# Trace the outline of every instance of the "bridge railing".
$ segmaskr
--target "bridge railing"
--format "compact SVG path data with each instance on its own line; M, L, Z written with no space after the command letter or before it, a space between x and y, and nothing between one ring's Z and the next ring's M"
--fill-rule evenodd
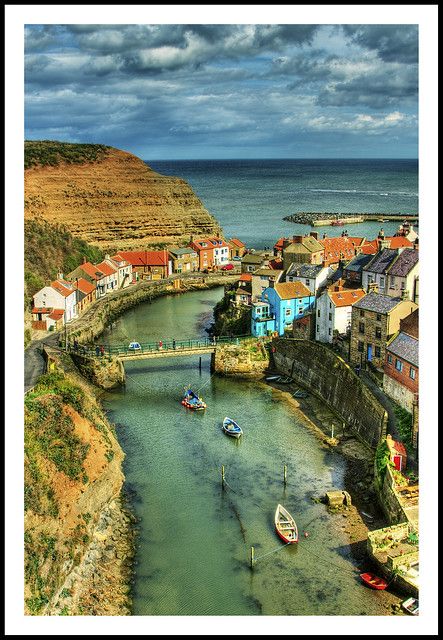
M122 345L87 345L89 346L78 345L77 349L70 348L71 352L75 351L83 355L98 357L105 355L110 356L132 355L156 352L204 349L215 347L219 344L233 343L237 344L246 339L251 339L251 335L235 336L222 336L214 338L202 338L181 340L167 339L162 341L148 342L139 342L140 349L130 349L128 344Z

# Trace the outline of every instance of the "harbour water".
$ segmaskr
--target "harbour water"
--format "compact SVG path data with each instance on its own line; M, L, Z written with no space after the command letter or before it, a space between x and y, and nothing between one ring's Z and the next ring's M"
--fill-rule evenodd
M220 223L227 237L238 237L250 247L259 249L274 244L279 237L303 234L315 229L311 226L284 221L284 217L298 212L363 213L380 213L380 219L386 214L418 214L418 160L359 159L345 160L275 159L271 160L229 160L168 161L145 160L150 167L161 174L181 177L189 183L208 211L215 216ZM348 225L348 234L374 239L382 225L385 235L393 235L398 228L399 222L382 223L375 221ZM330 237L342 233L343 227L323 226L318 229L321 238L324 232Z
M203 356L201 369L198 357L180 357L125 363L127 378L126 389L106 393L103 403L116 427L118 438L125 452L124 471L131 506L140 520L133 590L133 614L140 616L249 616L259 615L330 616L386 615L379 593L362 586L349 543L337 516L329 514L324 504L312 501L330 489L343 486L345 462L339 454L323 446L313 435L303 414L287 401L284 394L258 381L240 381L211 375L209 356ZM151 304L143 304L124 315L105 337L107 343L136 340L197 337L211 321L213 305L223 296L223 288L158 299ZM300 532L300 543L286 546L275 534L272 517L279 502L295 516ZM205 412L189 412L180 402L185 385L199 390L207 405ZM225 415L237 420L245 432L239 440L227 437L220 428ZM251 571L249 559L251 545L255 550L256 563ZM222 488L220 466L224 465L226 486ZM283 467L287 464L287 486L283 482Z

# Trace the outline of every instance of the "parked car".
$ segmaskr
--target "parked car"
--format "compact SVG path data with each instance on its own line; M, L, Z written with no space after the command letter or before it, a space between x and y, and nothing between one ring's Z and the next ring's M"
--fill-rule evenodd
M221 270L232 270L234 267L234 265L230 263L229 263L222 266L221 265Z
M237 261L241 261L241 257L239 256L234 256L232 259L232 260Z
M133 341L129 344L128 349L132 351L136 351L141 350L141 346L139 342Z

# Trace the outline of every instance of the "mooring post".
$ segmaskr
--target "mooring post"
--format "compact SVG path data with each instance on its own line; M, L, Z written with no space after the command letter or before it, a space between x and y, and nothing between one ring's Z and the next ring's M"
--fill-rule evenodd
M255 547L251 546L250 553L250 566L252 570L254 563L254 548Z
M224 490L225 484L225 471L224 466L223 464L221 468L222 480L222 487Z
M201 373L202 363L202 358L200 355L199 360L199 370Z
M331 438L335 437L334 436L334 425L332 422L331 429Z
M286 487L287 481L287 465L284 465L284 484Z

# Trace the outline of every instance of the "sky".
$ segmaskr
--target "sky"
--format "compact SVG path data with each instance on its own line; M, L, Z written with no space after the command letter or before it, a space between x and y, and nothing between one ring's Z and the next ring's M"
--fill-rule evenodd
M44 139L105 144L124 149L144 159L383 157L418 158L418 24L77 24L29 24L25 26L25 139Z
M11 490L5 493L5 510L9 519L5 534L7 591L5 595L7 635L123 634L148 635L214 633L213 619L186 617L83 618L23 616L23 358L17 358L17 345L23 344L23 325L15 321L23 312L23 258L23 139L45 139L106 144L132 152L145 160L160 159L316 157L419 157L420 267L420 485L430 490L420 492L420 519L424 542L420 549L420 569L424 579L420 589L420 617L390 616L355 618L340 616L277 619L293 634L354 635L357 625L379 635L437 634L438 576L434 553L438 545L436 497L438 460L436 443L438 338L435 328L438 289L435 278L438 269L435 239L438 235L438 75L438 8L429 5L255 5L252 11L249 5L105 5L55 5L5 5L5 238L5 264L14 264L14 278L5 278L6 323L5 362L14 363L5 380L5 424L6 472ZM226 634L274 634L275 618L219 617L216 630Z

